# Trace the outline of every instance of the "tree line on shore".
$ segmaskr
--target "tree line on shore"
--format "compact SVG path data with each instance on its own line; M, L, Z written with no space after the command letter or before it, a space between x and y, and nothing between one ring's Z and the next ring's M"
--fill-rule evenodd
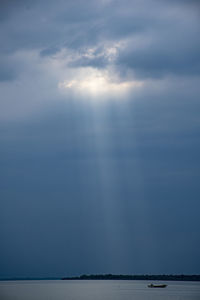
M165 275L167 274L159 275L128 275L104 274L92 274L88 275L84 274L84 275L69 277L64 277L61 279L66 280L155 280L174 281L200 281L200 275L183 275L185 274L177 275Z

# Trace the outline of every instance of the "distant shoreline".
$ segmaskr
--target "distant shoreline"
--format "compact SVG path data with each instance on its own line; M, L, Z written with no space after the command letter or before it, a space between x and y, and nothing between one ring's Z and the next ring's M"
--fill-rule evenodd
M162 281L200 281L200 274L188 275L183 274L179 275L169 275L165 274L159 275L130 275L102 274L93 274L87 275L83 274L85 275L75 276L70 276L59 278L61 277L45 277L41 278L37 277L32 278L27 277L15 278L0 278L0 281L13 281L44 280L146 280L153 281L157 280Z
M85 275L70 277L63 277L62 280L149 280L154 281L152 280L171 281L200 281L200 275L186 275L182 274L180 275L123 275L105 274L99 274L95 275Z

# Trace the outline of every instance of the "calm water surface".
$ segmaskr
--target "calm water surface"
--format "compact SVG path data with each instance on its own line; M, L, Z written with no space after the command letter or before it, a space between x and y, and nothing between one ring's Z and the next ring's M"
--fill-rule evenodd
M96 281L75 281L77 280L69 281L55 280L57 281L8 281L0 282L0 299L3 300L58 300L129 300L155 300L159 299L166 300L200 300L200 282L165 282L168 284L167 288L161 289L151 289L147 287L148 281L106 281L102 280Z

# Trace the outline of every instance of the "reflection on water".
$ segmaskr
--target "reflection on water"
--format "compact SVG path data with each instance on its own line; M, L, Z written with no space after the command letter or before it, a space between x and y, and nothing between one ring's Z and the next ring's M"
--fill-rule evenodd
M109 300L128 300L132 299L137 300L155 300L159 299L166 300L200 300L200 282L165 282L168 284L167 288L161 289L151 289L147 287L148 281L106 281L102 280L96 281L89 281L85 280L81 281L66 281L57 280L53 281L4 281L0 282L0 299L3 300L58 300Z

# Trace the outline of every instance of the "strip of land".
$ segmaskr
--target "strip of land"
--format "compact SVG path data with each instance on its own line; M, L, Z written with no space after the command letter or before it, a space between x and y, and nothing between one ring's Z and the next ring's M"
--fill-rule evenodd
M155 281L153 280L170 281L200 281L200 275L182 275L184 274L178 275L121 275L107 274L103 274L87 275L83 274L85 275L70 277L63 277L62 280L148 280Z
M183 274L179 275L169 275L165 274L161 275L131 275L103 274L97 274L85 275L84 273L84 275L68 277L58 278L60 277L24 277L0 278L0 281L8 281L29 280L61 280L59 279L66 280L142 280L157 281L155 280L164 281L200 281L200 274L188 275Z

